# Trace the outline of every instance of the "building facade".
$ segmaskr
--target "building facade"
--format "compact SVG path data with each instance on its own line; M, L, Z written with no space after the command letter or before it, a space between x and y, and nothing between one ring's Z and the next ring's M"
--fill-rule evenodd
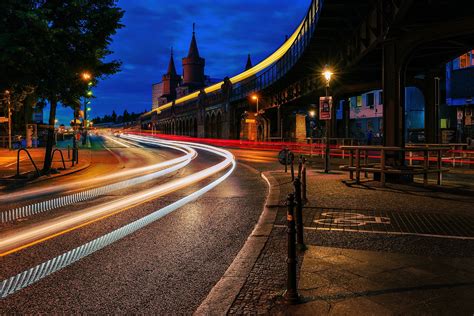
M474 138L474 128L473 130L474 120L473 114L474 108L474 50L469 51L447 64L446 69L447 78L446 85L446 102L448 106L455 110L455 118L452 120L442 121L441 124L445 125L449 124L451 126L445 126L456 132L453 141L460 142L468 142Z

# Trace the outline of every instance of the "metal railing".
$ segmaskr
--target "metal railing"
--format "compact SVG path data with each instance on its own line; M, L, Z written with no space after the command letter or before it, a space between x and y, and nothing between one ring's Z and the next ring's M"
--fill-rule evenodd
M385 185L387 174L412 175L419 174L423 174L423 181L424 185L428 185L428 174L433 173L437 173L437 184L442 185L442 174L450 170L442 167L442 152L449 150L449 147L407 147L403 148L399 147L379 146L343 146L340 148L349 151L349 165L340 166L340 170L349 171L350 179L354 180L354 171L356 174L356 183L360 183L360 177L362 171L367 179L369 173L380 174L380 182ZM387 164L387 157L392 156L406 155L406 152L421 152L423 156L423 164L420 166L413 166L409 168L398 167ZM436 152L436 164L433 168L430 164L429 152ZM376 164L373 160L377 158L381 159ZM378 152L378 155L373 155L373 152Z

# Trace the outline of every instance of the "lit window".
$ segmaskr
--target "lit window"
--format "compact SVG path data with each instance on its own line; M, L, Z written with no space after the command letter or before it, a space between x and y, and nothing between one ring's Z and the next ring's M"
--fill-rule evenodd
M368 93L367 96L367 103L366 105L371 108L375 107L374 106L375 101L374 98L374 93Z
M470 66L470 53L467 53L459 57L460 59L460 68L465 68Z
M357 96L357 101L356 103L357 107L361 107L362 105L362 96Z

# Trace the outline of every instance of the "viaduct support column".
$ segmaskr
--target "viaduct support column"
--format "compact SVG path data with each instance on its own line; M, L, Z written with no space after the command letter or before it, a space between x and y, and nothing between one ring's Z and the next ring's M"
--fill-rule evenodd
M404 113L405 97L405 61L400 50L394 40L390 40L384 44L383 51L383 91L384 95L383 106L383 142L385 146L404 147L405 145L404 129L405 121ZM404 155L400 153L395 153L389 157L387 155L387 164L391 164L395 166L399 166L404 164Z
M438 137L439 133L439 116L440 94L440 77L435 73L430 73L426 75L425 82L424 90L423 92L425 100L424 122L425 142L428 143L438 143L439 141Z

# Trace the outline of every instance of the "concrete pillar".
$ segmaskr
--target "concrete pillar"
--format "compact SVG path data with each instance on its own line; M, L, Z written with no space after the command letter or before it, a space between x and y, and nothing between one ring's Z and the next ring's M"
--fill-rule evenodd
M423 91L425 102L424 120L425 142L428 143L438 143L439 141L438 137L439 133L439 116L440 94L440 76L435 73L428 73L425 78L425 85Z
M384 97L383 108L383 144L386 146L405 147L404 129L405 125L405 115L404 111L405 97L405 81L406 59L403 55L395 40L390 40L383 45L383 74L382 79ZM387 163L395 165L404 165L404 154L398 153L387 157Z

